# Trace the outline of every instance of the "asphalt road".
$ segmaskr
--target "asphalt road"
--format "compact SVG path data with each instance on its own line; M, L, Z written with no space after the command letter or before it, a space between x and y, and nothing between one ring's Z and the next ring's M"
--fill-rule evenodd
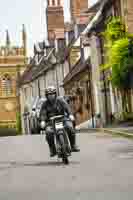
M79 153L74 153L70 160L70 166L65 166L55 158L51 160L48 155L48 149L43 136L28 136L4 138L0 138L0 200L77 200L126 200L133 200L133 141L119 137L113 137L105 134L97 133L91 134L82 134L78 135L78 144L80 144L81 152Z

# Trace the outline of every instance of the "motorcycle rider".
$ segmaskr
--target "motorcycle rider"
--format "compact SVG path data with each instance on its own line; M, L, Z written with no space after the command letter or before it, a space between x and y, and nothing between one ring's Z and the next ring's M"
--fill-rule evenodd
M56 149L54 141L54 131L49 122L50 117L52 117L56 115L67 115L67 120L64 120L64 125L67 131L71 146L73 152L78 152L80 151L76 145L76 139L75 130L73 127L74 116L73 115L69 106L63 97L57 96L57 92L55 87L53 86L49 86L45 91L46 100L43 104L40 112L41 126L43 129L45 126L46 135L46 139L48 143L50 151L50 156L52 157L56 155Z

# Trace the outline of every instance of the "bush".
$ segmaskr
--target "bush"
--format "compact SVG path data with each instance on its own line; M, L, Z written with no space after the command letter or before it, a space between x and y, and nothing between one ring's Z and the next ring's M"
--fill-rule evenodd
M133 113L124 113L124 120L127 121L133 121Z
M110 51L110 55L109 64L112 68L112 81L113 85L119 88L124 88L122 89L129 87L129 80L127 83L127 77L129 72L132 71L133 62L133 58L129 56L129 40L128 38L124 38L117 41L115 43L112 47Z
M1 126L0 129L0 137L11 136L16 136L20 134L15 128L10 128L3 126Z
M113 69L111 70L112 72L111 79L113 86L114 86L120 89L130 88L131 86L131 84L129 80L130 78L130 74L133 73L133 35L132 35L127 32L126 31L124 23L122 22L120 18L116 17L113 17L107 24L107 26L105 31L103 34L105 37L106 44L105 45L107 52L106 57L107 55L107 61L104 66L101 67L104 69Z

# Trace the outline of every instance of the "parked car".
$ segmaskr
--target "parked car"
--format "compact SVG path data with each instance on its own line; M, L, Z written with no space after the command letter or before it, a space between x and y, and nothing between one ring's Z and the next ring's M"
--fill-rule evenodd
M67 102L69 105L71 101L71 96L67 95L65 96L64 97L64 98Z
M39 117L41 108L42 105L45 100L45 98L42 98L36 97L32 106L32 109L30 115L30 130L31 134L40 134L40 129L41 131L40 126L40 121Z

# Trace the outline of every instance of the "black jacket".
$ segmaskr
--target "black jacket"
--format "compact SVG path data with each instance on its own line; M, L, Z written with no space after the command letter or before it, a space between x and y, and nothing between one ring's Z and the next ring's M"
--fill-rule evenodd
M43 104L40 112L40 117L41 121L43 121L48 122L50 117L57 115L65 115L70 116L68 115L72 114L72 112L69 105L68 104L63 97L57 97L57 100L56 98L55 104L51 104L47 99Z

